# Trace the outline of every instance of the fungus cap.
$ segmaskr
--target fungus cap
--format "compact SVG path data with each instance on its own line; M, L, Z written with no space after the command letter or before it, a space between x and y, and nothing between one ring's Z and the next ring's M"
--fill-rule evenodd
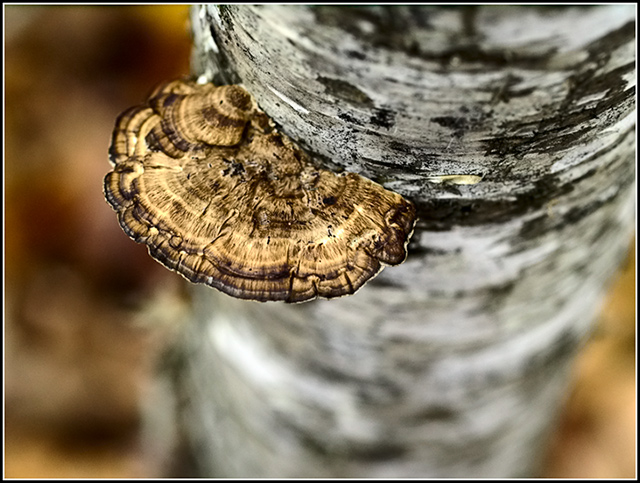
M288 302L301 302L318 297L331 298L353 293L385 266L401 264L406 257L406 247L415 224L415 209L411 202L366 178L353 173L338 174L315 167L308 156L286 136L277 131L272 121L260 110L248 92L239 86L202 85L188 81L174 81L159 87L145 104L126 110L117 120L109 152L113 169L105 176L104 189L107 200L117 213L119 222L125 233L137 242L146 244L152 257L194 283L204 283L235 297L260 301L281 300Z

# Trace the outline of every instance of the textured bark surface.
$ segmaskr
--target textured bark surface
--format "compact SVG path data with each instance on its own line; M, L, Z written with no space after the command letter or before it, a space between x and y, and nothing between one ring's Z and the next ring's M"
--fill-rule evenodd
M218 83L243 83L263 110L326 167L358 172L411 199L417 205L419 219L405 264L387 269L353 297L288 306L235 300L205 287L194 287L194 316L180 348L185 362L176 378L181 405L180 422L202 475L244 477L535 477L541 452L565 390L572 359L593 325L602 292L628 246L635 210L635 8L631 6L545 8L527 7L369 7L243 6L193 7L194 72Z

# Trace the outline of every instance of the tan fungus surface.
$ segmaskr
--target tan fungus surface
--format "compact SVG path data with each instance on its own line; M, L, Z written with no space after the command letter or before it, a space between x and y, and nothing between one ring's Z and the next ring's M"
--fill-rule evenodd
M105 177L105 193L108 201L117 212L122 229L135 241L147 244L152 257L194 283L204 283L235 297L260 301L277 300L300 302L319 297L331 298L353 293L386 265L397 265L406 259L406 247L415 222L415 208L401 196L355 173L338 174L316 168L305 153L288 138L275 130L274 125L241 86L201 85L187 81L174 81L158 87L146 104L126 110L117 120L110 151L113 170Z

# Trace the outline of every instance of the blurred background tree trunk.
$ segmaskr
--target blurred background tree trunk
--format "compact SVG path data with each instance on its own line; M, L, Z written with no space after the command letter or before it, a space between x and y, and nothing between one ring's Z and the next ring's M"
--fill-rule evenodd
M405 264L385 270L352 297L294 305L238 301L201 285L193 288L193 316L176 351L182 361L173 375L177 393L180 428L201 475L229 477L506 477L537 476L542 451L563 398L572 361L593 325L604 289L626 251L633 228L635 204L635 9L631 6L531 7L427 7L247 6L193 7L194 73L218 83L242 83L285 132L330 169L356 171L413 200L420 216Z

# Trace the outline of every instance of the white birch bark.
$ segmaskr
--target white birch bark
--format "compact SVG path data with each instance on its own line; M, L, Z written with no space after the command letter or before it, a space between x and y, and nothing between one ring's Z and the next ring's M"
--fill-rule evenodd
M201 286L193 288L193 317L180 348L184 364L175 378L180 401L179 421L202 476L250 477L512 477L537 475L544 445L565 392L572 360L593 325L604 289L629 244L635 209L635 6L553 7L359 7L255 6L193 7L194 72L219 82L241 82L288 135L331 168L358 172L409 198L417 205L419 219L406 263L386 269L352 297L293 305L240 301ZM472 178L441 178L454 175L482 176L477 184L456 184Z

